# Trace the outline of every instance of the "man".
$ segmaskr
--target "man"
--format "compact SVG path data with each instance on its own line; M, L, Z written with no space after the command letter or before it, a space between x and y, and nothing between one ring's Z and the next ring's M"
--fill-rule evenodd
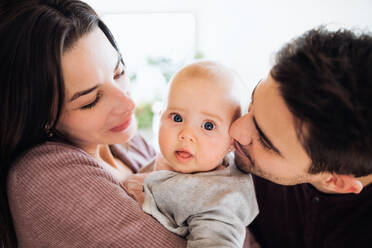
M277 54L276 61L267 78L258 84L253 92L248 114L235 121L230 130L230 134L236 141L236 164L244 171L253 173L260 213L250 228L261 247L372 247L372 35L357 35L345 30L333 32L321 28L311 30L288 44Z

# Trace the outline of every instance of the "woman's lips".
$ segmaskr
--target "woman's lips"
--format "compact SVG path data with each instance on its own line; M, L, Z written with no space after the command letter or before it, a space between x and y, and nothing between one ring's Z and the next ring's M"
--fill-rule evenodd
M110 129L110 131L115 132L120 132L126 129L130 124L132 119L131 117L123 123L115 127Z
M193 158L193 155L187 151L181 150L177 150L179 151L175 151L175 156L177 160L181 163L183 163L187 162Z

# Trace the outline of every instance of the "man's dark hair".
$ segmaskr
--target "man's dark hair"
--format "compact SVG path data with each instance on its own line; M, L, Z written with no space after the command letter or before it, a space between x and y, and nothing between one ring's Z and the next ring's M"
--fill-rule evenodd
M281 49L277 55L275 63L271 71L271 75L279 84L280 92L286 104L293 115L297 133L299 139L312 161L309 173L329 172L333 173L353 175L357 177L364 176L372 173L372 36L368 34L357 34L347 30L328 31L323 27L308 31L300 37L294 40Z

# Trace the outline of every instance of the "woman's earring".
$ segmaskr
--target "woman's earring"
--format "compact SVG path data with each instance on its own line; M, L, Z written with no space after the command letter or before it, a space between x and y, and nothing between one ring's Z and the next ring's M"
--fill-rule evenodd
M48 137L52 137L53 135L53 131L52 133L51 126L48 124L47 123L44 127L44 130Z
M228 150L228 153L232 152L233 150L234 149L230 147Z

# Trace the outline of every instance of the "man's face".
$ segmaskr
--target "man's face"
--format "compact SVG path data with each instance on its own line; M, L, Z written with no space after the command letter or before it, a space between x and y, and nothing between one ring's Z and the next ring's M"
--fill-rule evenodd
M235 153L237 166L244 171L249 172L279 184L288 185L293 185L306 182L310 183L315 182L319 179L319 175L312 175L307 172L310 165L311 161L298 139L296 133L293 116L286 105L279 91L277 82L269 75L265 80L258 84L253 92L250 106L247 114L236 120L232 125L229 134L236 140L235 145L236 150Z

